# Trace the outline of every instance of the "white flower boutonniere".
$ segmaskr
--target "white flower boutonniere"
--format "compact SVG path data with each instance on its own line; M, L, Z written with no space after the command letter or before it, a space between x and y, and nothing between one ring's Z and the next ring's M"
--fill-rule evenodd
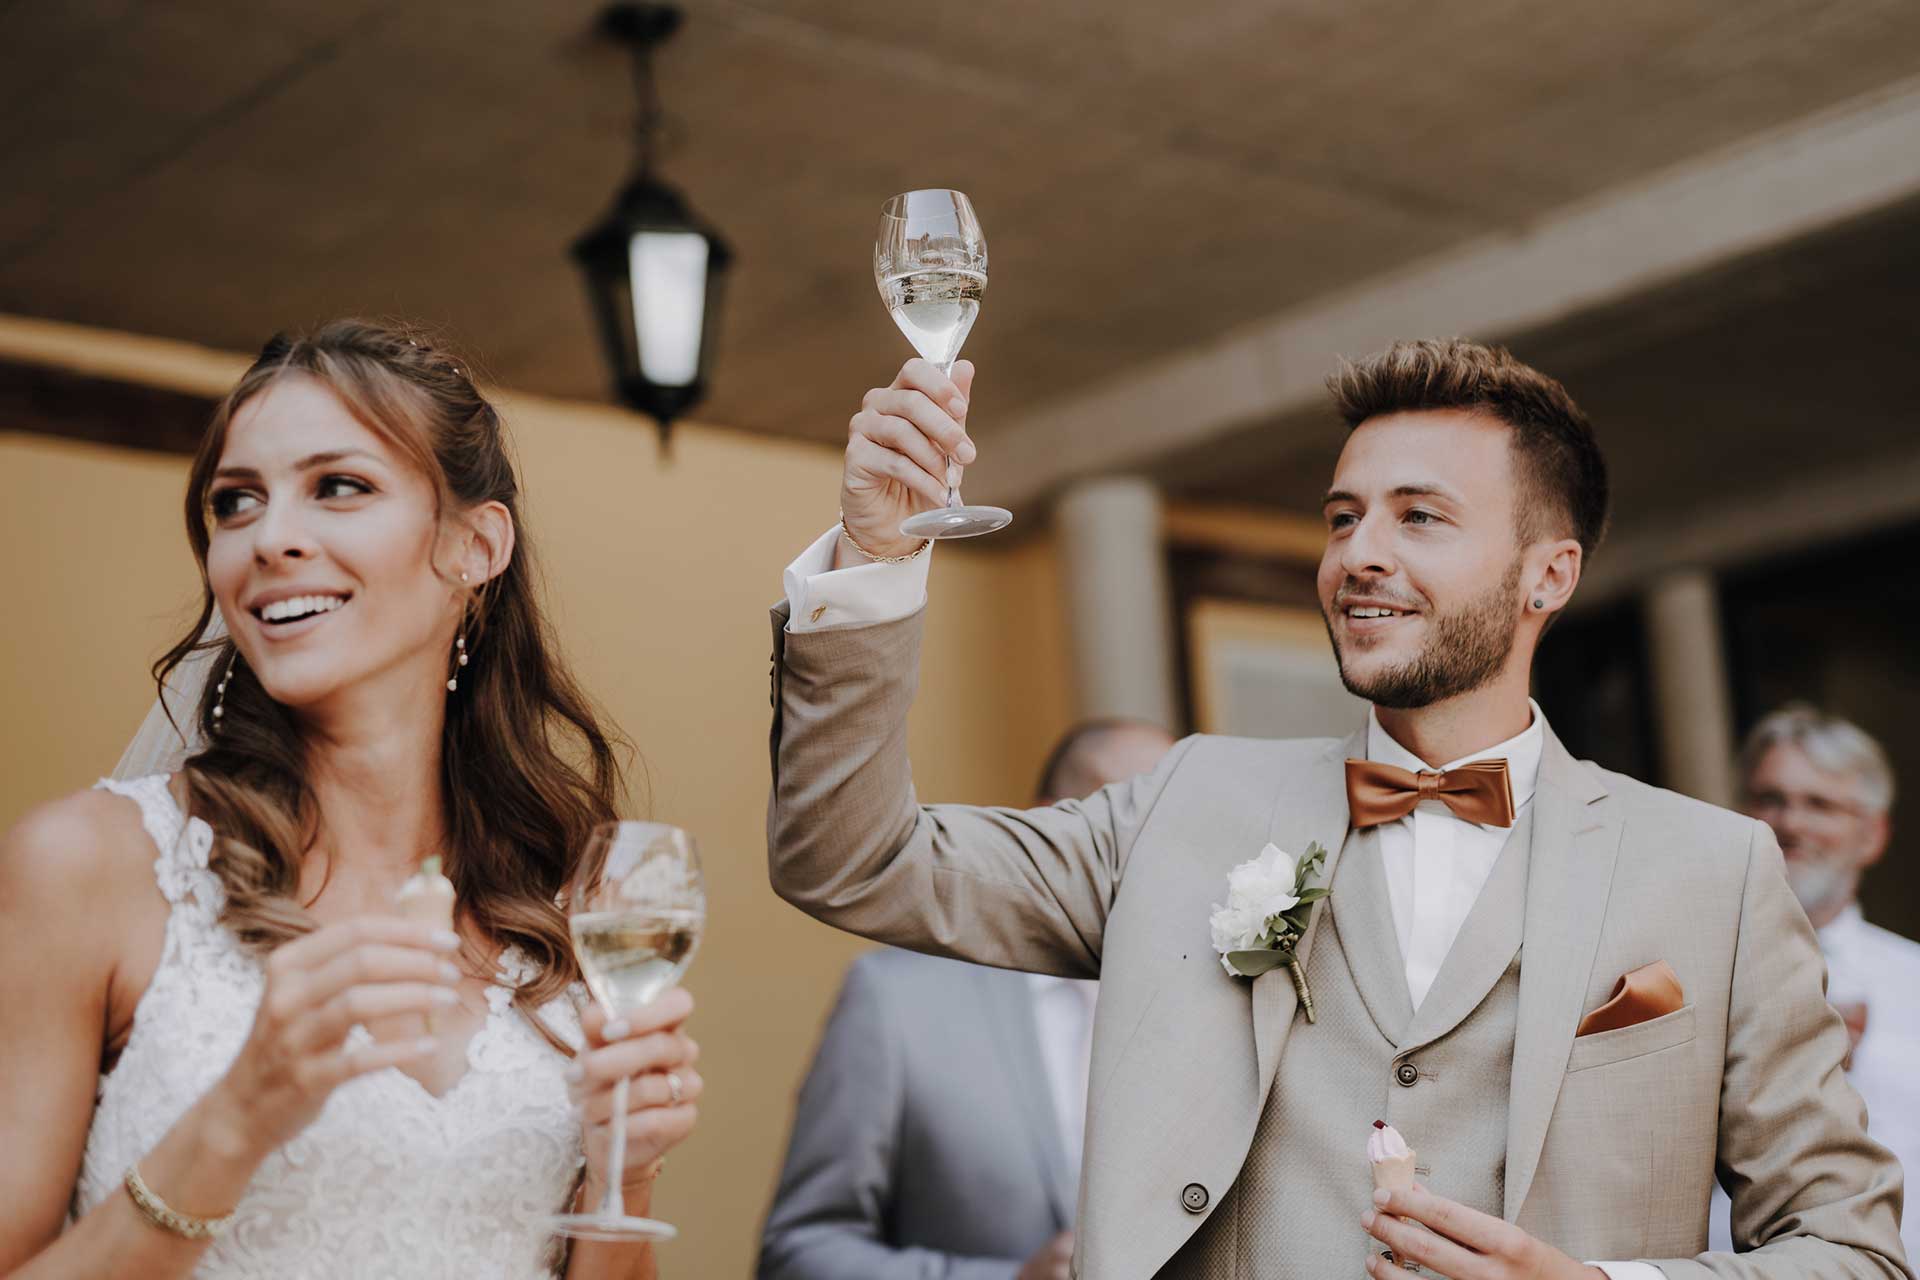
M1256 859L1238 865L1229 874L1226 906L1213 905L1210 923L1213 944L1228 975L1253 978L1285 964L1309 1023L1315 1019L1314 1005L1296 950L1306 930L1315 902L1330 895L1329 887L1309 887L1308 882L1325 861L1326 851L1316 842L1296 861L1270 842Z

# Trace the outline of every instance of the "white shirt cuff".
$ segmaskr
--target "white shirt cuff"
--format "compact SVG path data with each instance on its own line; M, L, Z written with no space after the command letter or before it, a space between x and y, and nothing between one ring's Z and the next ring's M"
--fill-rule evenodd
M1665 1273L1658 1267L1650 1263L1639 1261L1592 1261L1587 1264L1598 1267L1612 1280L1665 1280Z
M867 563L836 571L833 567L840 528L837 524L788 565L782 577L790 615L787 630L792 634L838 626L875 624L902 619L923 607L927 598L927 582L932 549L905 564Z

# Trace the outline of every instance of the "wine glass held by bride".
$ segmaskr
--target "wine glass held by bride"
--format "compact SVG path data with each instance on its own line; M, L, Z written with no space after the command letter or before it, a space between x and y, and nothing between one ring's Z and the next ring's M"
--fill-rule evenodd
M229 1277L289 1274L652 1276L650 1245L557 1244L530 1204L559 1211L596 1204L602 1188L581 1172L601 1094L628 1080L627 1159L617 1173L634 1212L645 1213L662 1153L691 1131L701 1084L684 1026L692 1000L675 989L609 1027L586 1004L562 902L583 845L623 794L617 740L565 669L539 605L535 566L500 420L460 363L419 333L344 320L269 344L218 407L187 481L187 534L205 584L200 617L155 670L162 679L198 647L216 610L226 626L192 725L198 745L178 772L107 785L40 806L0 839L0 1123L10 1154L0 1165L0 1273ZM429 857L438 857L455 891L452 929L402 917L397 891ZM75 589L113 590L110 564Z

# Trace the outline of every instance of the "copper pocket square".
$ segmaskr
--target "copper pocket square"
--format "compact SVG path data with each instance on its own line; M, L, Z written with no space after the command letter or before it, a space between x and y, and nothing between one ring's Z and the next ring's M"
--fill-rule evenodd
M1676 973L1664 959L1627 972L1617 982L1608 1000L1587 1014L1578 1025L1576 1037L1630 1027L1679 1010L1684 1006L1684 993Z

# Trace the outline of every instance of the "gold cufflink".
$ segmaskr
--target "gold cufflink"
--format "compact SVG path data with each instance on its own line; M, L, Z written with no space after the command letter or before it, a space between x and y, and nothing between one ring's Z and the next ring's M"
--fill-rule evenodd
M827 607L823 605L815 608L810 615L810 621L817 623L825 613Z

